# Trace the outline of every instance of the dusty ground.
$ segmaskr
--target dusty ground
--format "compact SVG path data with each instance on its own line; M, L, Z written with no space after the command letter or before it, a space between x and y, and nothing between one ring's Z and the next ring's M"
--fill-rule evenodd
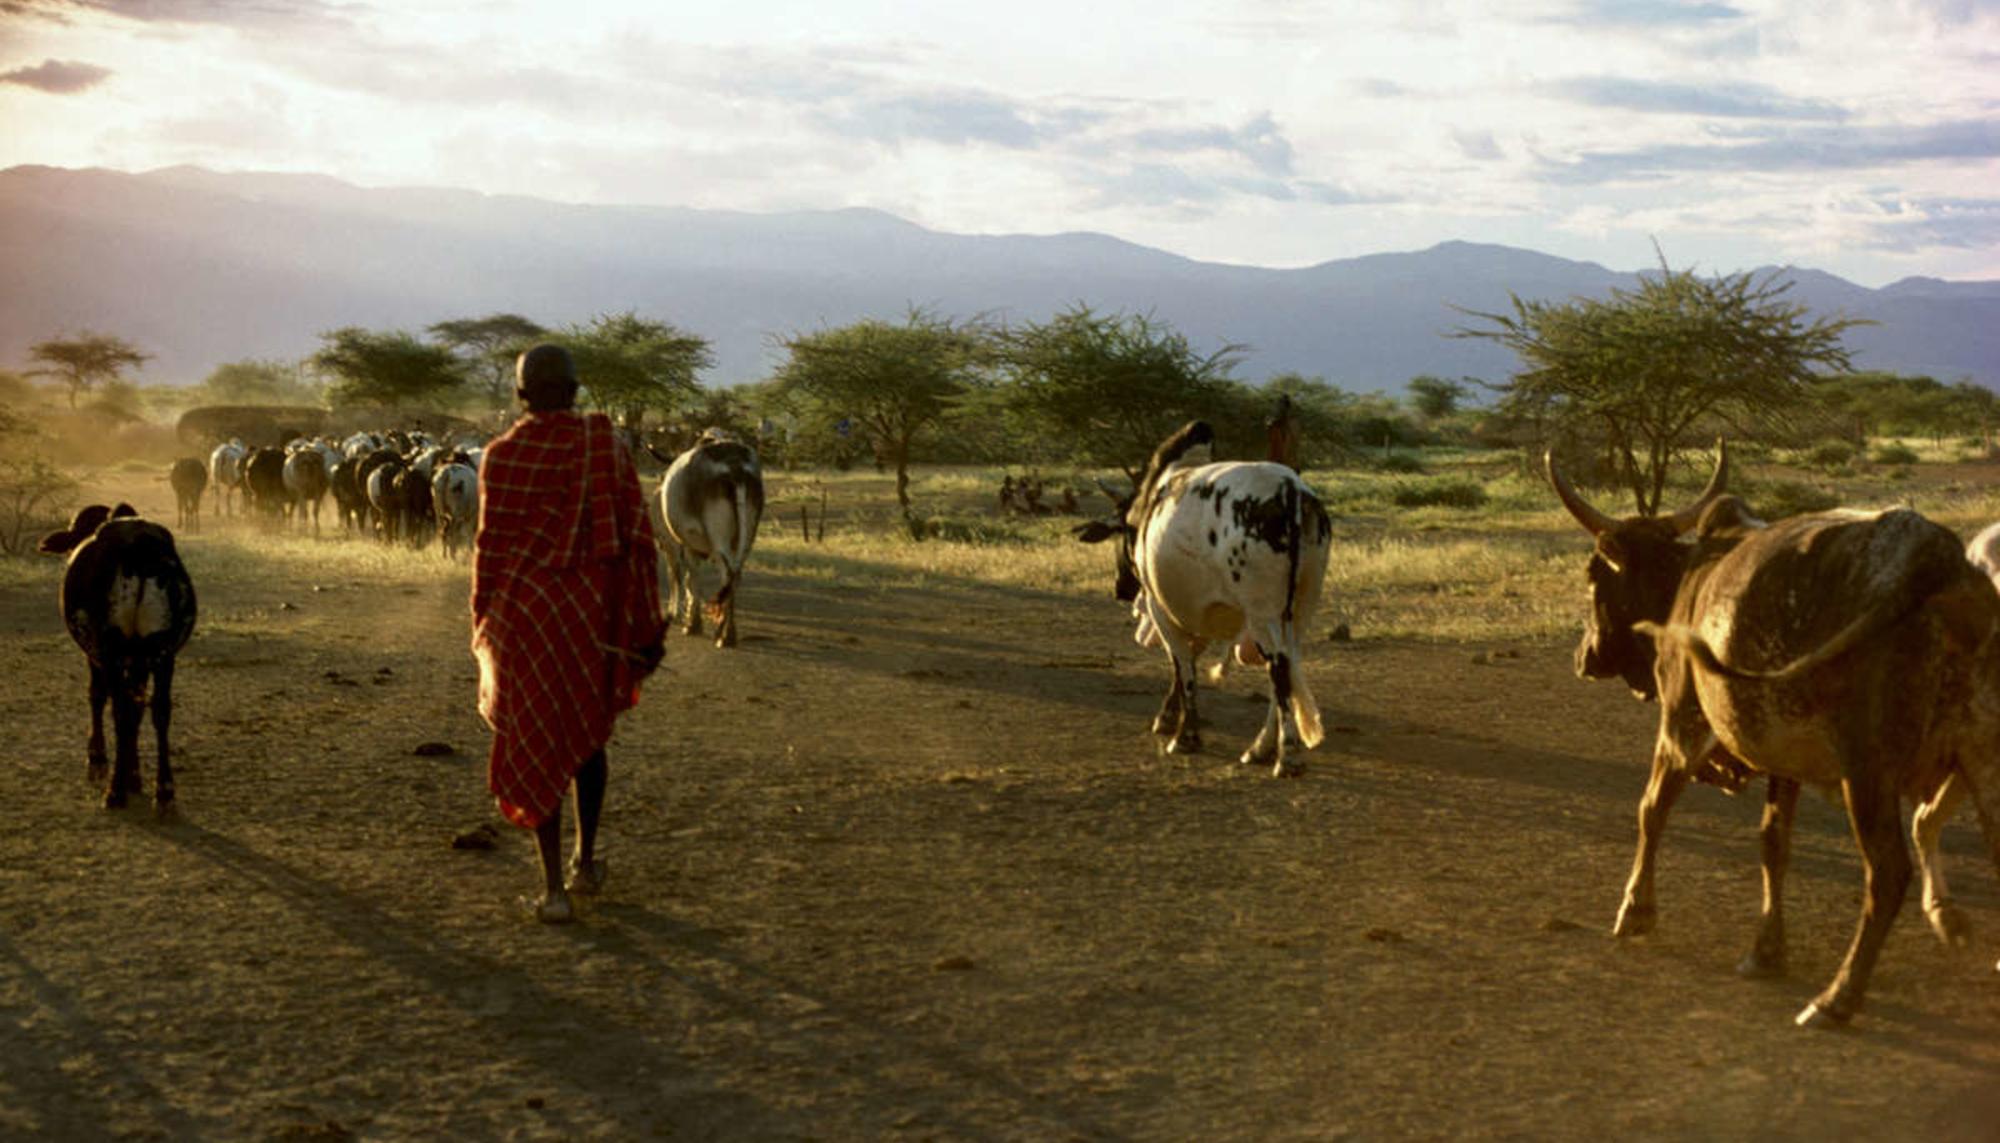
M0 841L0 1136L63 1138L1283 1139L1522 1137L1994 1138L2000 1127L2000 893L1970 824L1953 823L1945 851L1977 933L1972 952L1942 950L1909 908L1892 936L1862 1020L1839 1035L1795 1031L1789 1018L1829 976L1850 935L1861 879L1840 813L1808 795L1790 887L1792 976L1753 984L1731 974L1756 917L1756 799L1697 789L1684 800L1665 847L1661 932L1630 943L1606 935L1627 867L1653 714L1614 686L1574 680L1567 645L1314 644L1308 673L1336 731L1294 782L1234 764L1264 713L1256 677L1239 672L1207 699L1209 754L1160 758L1145 730L1165 678L1112 603L961 582L919 593L755 572L743 592L744 645L732 654L686 639L616 740L605 837L612 883L581 925L552 929L520 920L512 901L535 883L532 840L509 830L493 852L453 851L452 835L492 820L465 641L463 572L404 588L286 571L204 587L202 628L183 656L176 715L181 821L98 810L83 784L84 664L57 623L52 562L37 582L0 591L0 709L13 828ZM220 539L183 542L198 582ZM413 755L428 740L454 745L450 757Z

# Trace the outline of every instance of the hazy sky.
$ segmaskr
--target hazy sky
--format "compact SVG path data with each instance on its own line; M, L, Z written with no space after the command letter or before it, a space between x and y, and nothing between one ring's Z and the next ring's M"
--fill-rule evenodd
M1777 262L1827 269L1872 286L1906 275L2000 277L2000 0L1563 0L1312 2L1300 0L1007 0L982 6L857 0L445 4L421 0L0 0L0 163L143 170L172 165L327 173L363 185L442 185L579 202L653 203L763 211L870 206L939 230L975 233L1098 231L1203 259L1286 267L1461 238L1526 246L1627 270L1651 265L1656 238L1673 263L1726 271Z

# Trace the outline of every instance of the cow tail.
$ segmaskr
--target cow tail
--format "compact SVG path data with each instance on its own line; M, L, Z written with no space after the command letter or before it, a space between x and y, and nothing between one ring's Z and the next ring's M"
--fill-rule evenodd
M1768 670L1742 668L1724 662L1713 646L1692 627L1641 621L1633 624L1633 630L1659 641L1668 641L1680 645L1699 667L1710 674L1745 682L1786 683L1814 671L1874 637L1902 615L1908 608L1876 608L1864 613L1818 648L1779 668Z
M730 484L731 512L731 534L727 543L716 545L717 554L721 557L725 572L722 584L712 601L712 607L718 610L726 606L733 595L745 560L744 548L746 539L745 512L746 491L741 482L732 480Z
M1287 518L1287 547L1289 551L1289 569L1284 610L1280 620L1276 652L1272 659L1271 670L1275 696L1281 705L1289 708L1303 744L1307 749L1316 748L1325 738L1320 711L1300 664L1302 659L1296 605L1301 586L1301 566L1306 537L1307 502L1304 487L1295 478L1290 490L1291 508Z

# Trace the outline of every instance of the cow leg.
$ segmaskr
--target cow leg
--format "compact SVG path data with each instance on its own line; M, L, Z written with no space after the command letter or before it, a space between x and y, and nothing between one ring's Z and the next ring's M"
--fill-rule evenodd
M1763 902L1759 928L1753 947L1737 965L1739 975L1756 978L1782 975L1785 969L1786 954L1782 907L1782 889L1789 862L1791 837L1800 785L1797 780L1773 775L1768 778L1766 802L1760 829L1763 890Z
M1267 662L1271 690L1271 702L1264 725L1251 746L1239 760L1244 763L1270 764L1272 777L1299 776L1304 768L1296 763L1288 763L1286 756L1285 712L1289 709L1292 698L1292 680L1289 657L1281 651L1266 651L1262 645L1255 645L1258 655Z
M1940 940L1948 946L1962 946L1969 941L1970 927L1964 912L1950 898L1939 850L1941 831L1964 796L1965 780L1961 775L1951 774L1926 802L1919 804L1912 816L1912 829L1922 881L1922 898L1925 917Z
M1173 681L1152 724L1152 733L1160 738L1168 737L1174 733L1180 724L1183 696L1178 669L1174 669Z
M89 667L89 698L91 713L91 729L87 744L87 780L92 787L102 787L106 780L109 768L103 726L104 707L109 697L109 679L105 669L93 663Z
M1900 802L1893 780L1892 767L1877 763L1871 772L1844 780L1842 787L1855 837L1863 857L1865 896L1857 932L1839 972L1823 992L1797 1015L1796 1022L1803 1027L1830 1028L1846 1025L1862 1002L1882 944L1901 905L1911 876L1911 861L1900 821Z
M1168 753L1195 753L1201 750L1196 694L1196 665L1194 652L1183 654L1169 652L1177 687L1181 694L1178 723L1167 747Z
M1649 782L1638 809L1638 846L1633 866L1613 931L1619 937L1641 936L1653 931L1657 918L1654 878L1658 845L1673 805L1688 781L1686 773L1673 764L1671 760L1656 754Z
M128 794L140 792L141 785L138 769L138 737L143 714L143 705L135 691L122 677L114 677L111 700L113 715L114 755L112 774L103 802L106 809L122 809L127 803Z
M677 544L668 546L669 571L672 582L673 606L680 611L684 633L691 636L701 634L702 620L698 599L695 593L697 580L694 562L684 548Z
M155 734L156 758L155 810L160 817L172 815L175 797L175 785L168 746L172 701L173 658L169 657L160 662L155 668L153 689L150 702L152 722Z

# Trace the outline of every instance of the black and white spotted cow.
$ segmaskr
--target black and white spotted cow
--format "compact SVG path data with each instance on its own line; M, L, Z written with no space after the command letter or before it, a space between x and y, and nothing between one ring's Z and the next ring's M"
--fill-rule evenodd
M704 609L716 623L716 646L731 647L738 641L734 616L735 591L754 540L765 502L760 463L755 450L724 431L709 428L693 446L672 459L662 478L658 499L663 525L657 540L669 564L670 615L678 609L687 634L700 634L703 607L698 606L696 575L698 562L711 559L722 565L723 583Z
M1158 448L1118 518L1088 522L1075 532L1087 544L1119 537L1116 595L1135 605L1140 643L1158 642L1168 653L1174 679L1152 728L1174 753L1200 749L1196 697L1196 658L1210 645L1230 646L1243 664L1267 665L1273 693L1265 725L1241 761L1271 765L1274 777L1297 772L1285 757L1285 717L1289 715L1302 745L1314 749L1324 737L1320 714L1300 667L1302 635L1319 602L1330 550L1331 524L1323 505L1293 469L1271 462L1211 462L1213 430L1198 420L1175 432Z

